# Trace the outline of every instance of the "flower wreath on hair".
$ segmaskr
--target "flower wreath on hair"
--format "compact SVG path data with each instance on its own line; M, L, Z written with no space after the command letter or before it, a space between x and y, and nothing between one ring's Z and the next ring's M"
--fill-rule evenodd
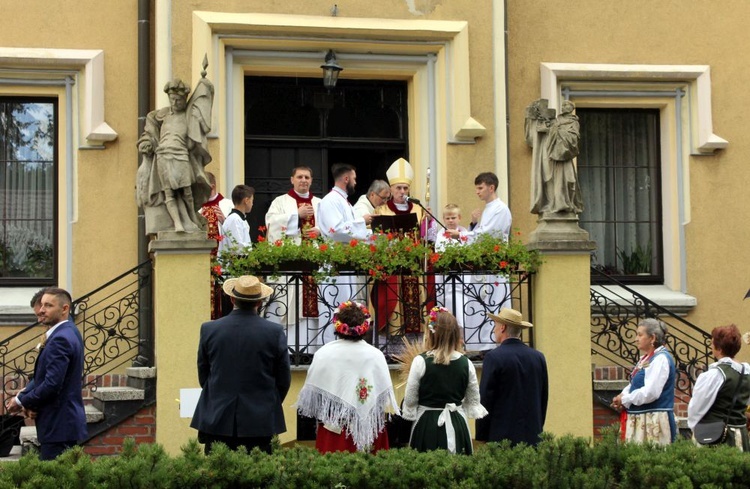
M332 320L334 325L335 331L342 335L351 336L362 336L369 330L371 322L371 316L367 307L363 304L349 300L342 303L334 310ZM364 320L362 324L353 327L339 320L339 314L341 310L353 306L358 307L364 316Z
M431 333L434 333L434 328L436 324L439 313L444 312L449 313L450 311L443 307L437 306L431 309L429 313L428 329L429 329Z

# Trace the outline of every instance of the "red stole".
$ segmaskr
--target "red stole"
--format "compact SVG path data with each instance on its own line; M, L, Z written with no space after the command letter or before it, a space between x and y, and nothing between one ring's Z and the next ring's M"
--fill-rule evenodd
M389 209L397 215L403 215L407 214L412 213L413 206L412 202L407 202L408 207L406 211L402 211L397 208L395 203L393 200L389 200L386 204Z
M296 202L298 208L306 204L312 205L312 201L313 197L312 192L309 192L307 198L304 198L298 195L293 189L289 189L288 195L293 198ZM300 229L306 229L310 228L315 227L315 218L314 213L311 217L304 219L299 218Z
M317 286L311 275L302 275L302 298L303 302L302 307L302 315L305 317L318 317L319 313L318 309L317 290ZM312 192L308 192L308 197L304 198L300 196L291 188L287 194L296 201L298 208L306 204L312 205L312 201L313 197ZM315 227L315 216L313 212L313 215L305 219L299 218L299 224L303 241L309 239L304 236L304 230Z
M219 193L217 193L215 198L207 200L202 206L202 208L205 208L213 206L219 206L219 202L224 199L223 195Z

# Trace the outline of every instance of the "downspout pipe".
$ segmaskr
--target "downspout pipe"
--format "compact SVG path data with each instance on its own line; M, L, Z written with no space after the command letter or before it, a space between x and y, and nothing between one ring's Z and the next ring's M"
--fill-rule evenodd
M151 7L151 0L138 0L137 38L138 42L138 76L137 81L138 89L138 135L143 134L146 119L150 106L151 27L150 15ZM138 274L140 286L138 295L139 311L140 339L138 356L133 364L137 366L154 366L153 329L153 306L152 275L150 267L145 273L149 274L144 278L144 272L139 269ZM149 260L148 245L149 241L145 231L145 216L142 208L138 208L138 224L137 228L138 250L138 264L143 263ZM136 169L140 162L140 156L136 149Z

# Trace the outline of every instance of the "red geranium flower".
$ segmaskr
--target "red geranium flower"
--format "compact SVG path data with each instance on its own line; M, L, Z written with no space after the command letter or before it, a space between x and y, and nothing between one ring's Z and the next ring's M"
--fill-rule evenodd
M265 232L267 230L266 226L262 225L258 227L258 230L261 232Z
M372 253L375 253L377 251L377 247L376 246L371 244L369 248Z
M388 232L386 236L389 241L393 239L394 238L394 234L390 232Z
M370 269L369 271L369 275L371 276L375 276L377 272L374 269Z
M356 247L358 245L358 241L356 239L352 239L349 243L350 246L352 247Z
M508 265L509 264L505 261L500 261L500 263L499 264L501 268L506 268Z
M495 245L493 249L494 252L498 252L500 249L499 245Z
M262 236L258 236L258 242L262 242L266 241L265 237L261 235Z
M318 237L318 233L314 231L310 231L309 234L309 238L312 239L316 239Z
M222 270L221 265L217 265L212 268L212 269L215 274L220 275L222 274Z
M276 240L274 243L275 246L281 246L283 245L283 241L279 239L280 240Z
M322 250L323 252L329 249L327 244L321 244L319 248L321 252Z
M440 254L438 253L433 253L430 257L430 262L434 264L435 263L440 259Z

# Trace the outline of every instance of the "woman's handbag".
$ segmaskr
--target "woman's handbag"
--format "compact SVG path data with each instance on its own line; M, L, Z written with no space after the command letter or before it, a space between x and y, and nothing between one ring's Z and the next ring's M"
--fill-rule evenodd
M694 427L693 432L696 441L702 445L715 445L723 443L725 441L728 429L726 420L721 421L705 422L700 422Z
M742 378L744 374L744 365L743 365L741 374L734 392L732 404L730 406L724 420L718 421L705 422L701 421L694 427L693 432L694 437L697 442L702 445L717 445L723 443L726 439L728 429L727 425L731 410L731 407L735 405L739 392L739 388L742 382Z

